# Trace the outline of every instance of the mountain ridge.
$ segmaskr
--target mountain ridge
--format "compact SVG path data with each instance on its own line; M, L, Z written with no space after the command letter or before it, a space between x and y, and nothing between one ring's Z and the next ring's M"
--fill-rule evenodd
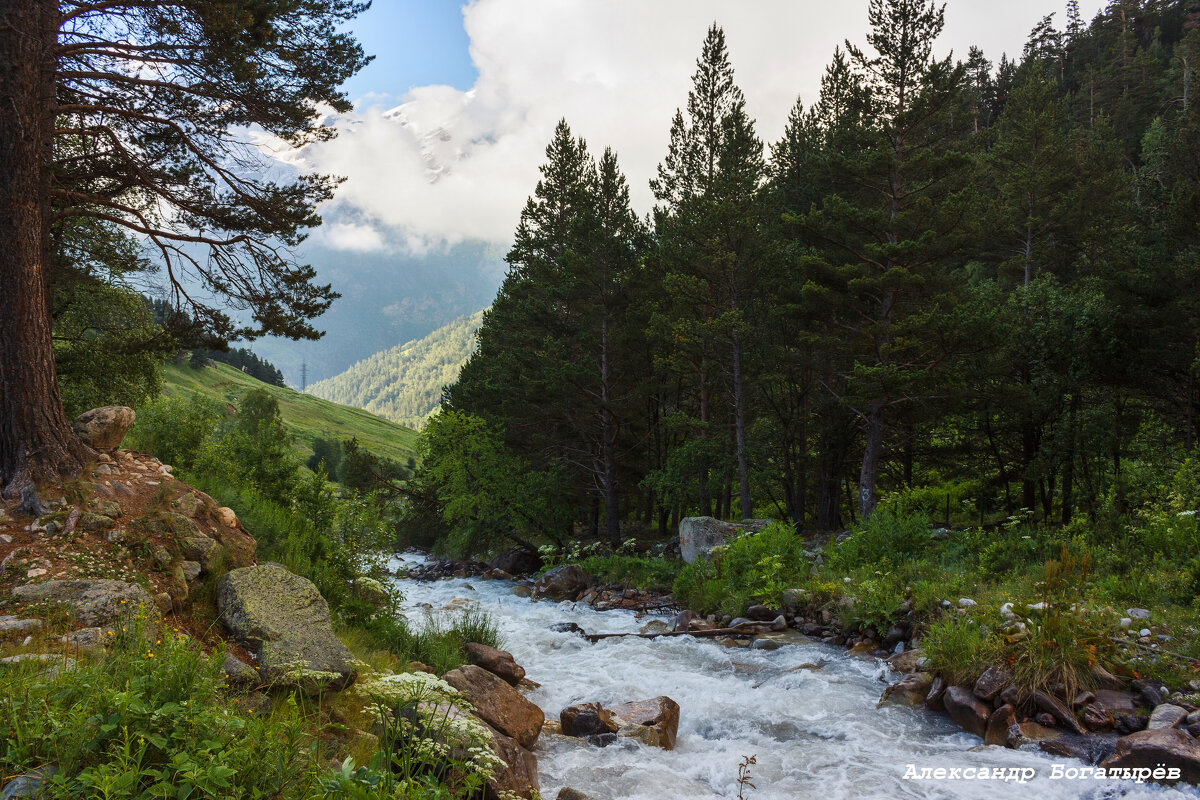
M442 388L455 381L462 366L475 350L475 334L481 324L484 310L463 316L419 339L413 339L374 354L357 362L343 372L310 385L306 392L329 401L362 409L396 423L419 429L440 404Z

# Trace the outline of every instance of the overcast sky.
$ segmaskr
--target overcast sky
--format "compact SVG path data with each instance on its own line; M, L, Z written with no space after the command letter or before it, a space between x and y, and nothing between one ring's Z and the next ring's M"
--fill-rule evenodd
M348 177L314 241L341 250L417 252L475 238L504 246L510 239L524 201L536 183L545 148L557 119L564 117L597 154L612 145L630 181L636 210L645 214L653 202L646 183L665 153L672 113L684 103L706 28L715 21L725 28L733 66L761 137L768 143L778 138L797 95L811 102L834 47L846 39L863 42L868 0L473 0L375 0L375 6L352 27L376 61L347 85L357 112L336 121L340 138L289 156L307 167ZM994 62L1004 51L1018 56L1028 33L1043 16L1053 12L1061 29L1066 0L949 0L940 50L965 57L968 46L979 45ZM1103 5L1097 0L1083 0L1083 11L1089 17Z

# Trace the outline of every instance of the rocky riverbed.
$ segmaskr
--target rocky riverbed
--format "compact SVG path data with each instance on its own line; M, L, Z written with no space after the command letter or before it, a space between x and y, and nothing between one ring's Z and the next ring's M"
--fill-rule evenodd
M404 556L394 566L432 580L396 579L406 595L405 614L414 617L474 602L494 613L508 648L538 687L527 695L553 721L565 707L593 702L608 710L630 701L665 696L680 704L676 746L670 750L622 737L602 747L546 729L535 745L543 797L554 798L562 787L574 787L599 800L640 800L730 798L739 795L738 766L747 755L757 759L749 770L756 789L745 788L745 797L778 800L806 797L1011 798L1016 791L1033 792L1040 797L1198 797L1200 792L1191 786L1162 787L1132 780L1081 779L1078 759L1047 754L1035 744L986 747L947 715L899 703L876 706L886 687L901 677L878 657L885 637L849 648L809 636L795 628L753 636L721 635L712 638L617 636L592 642L579 634L658 633L678 623L664 598L607 587L578 588L572 600L531 602L526 595L543 594L547 587L513 582L509 573L485 566L432 564L420 556ZM725 626L735 620L694 620L693 628ZM801 620L815 636L829 633L829 626Z

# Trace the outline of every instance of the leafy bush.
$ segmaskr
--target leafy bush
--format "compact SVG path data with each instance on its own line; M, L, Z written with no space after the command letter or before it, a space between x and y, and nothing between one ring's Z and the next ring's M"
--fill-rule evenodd
M891 510L878 509L865 524L859 526L849 538L831 549L829 556L829 565L831 569L851 571L864 565L877 569L886 564L898 564L920 556L927 556L932 543L928 518L923 514L899 514Z
M174 347L174 339L155 323L144 299L128 289L100 281L68 281L54 287L54 356L64 408L70 418L97 406L118 405L139 406L162 392L162 360ZM136 253L136 243L129 248Z
M975 545L978 549L978 573L987 579L998 579L1038 568L1061 547L1063 533L1058 530L1022 524L986 532L978 532Z
M181 470L191 470L203 447L215 434L224 415L224 409L216 402L198 396L189 398L161 396L138 410L135 424L129 434L128 443L130 447L152 453L163 462L171 464Z
M509 541L522 545L537 537L559 541L571 518L565 495L565 482L559 472L534 470L504 444L502 431L477 416L451 411L433 417L420 436L422 460L412 496L416 500L406 513L419 519L437 518L444 527L447 536L438 542L438 549L452 556L480 555Z
M901 616L901 605L904 594L903 583L898 575L891 573L874 572L844 585L844 591L853 597L853 603L844 605L838 614L844 626L852 630L863 630L872 625L879 631L885 630Z
M683 566L678 560L667 558L613 554L589 556L578 563L584 571L607 582L623 584L630 587L656 591L670 591Z
M808 564L803 555L803 542L789 526L775 522L756 534L743 535L715 549L708 559L701 559L682 568L674 584L674 594L680 604L702 613L717 611L732 615L741 615L751 603L779 605L785 593L802 585L808 573Z
M984 492L982 481L976 480L913 487L882 501L880 506L899 516L924 515L930 519L945 521L948 497L951 519L972 511L976 512Z

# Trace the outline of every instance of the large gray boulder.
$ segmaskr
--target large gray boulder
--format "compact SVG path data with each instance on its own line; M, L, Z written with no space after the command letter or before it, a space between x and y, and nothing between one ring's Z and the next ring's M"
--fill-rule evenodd
M141 607L151 619L159 616L158 608L150 594L138 584L108 579L80 579L76 580L55 580L15 587L12 593L15 598L29 602L46 602L61 603L67 607L76 623L83 627L110 627L134 615Z
M352 684L357 676L352 654L333 632L328 604L311 582L277 565L259 565L232 570L221 577L218 583L217 605L220 619L233 637L256 653L261 681L271 685L297 688L310 693L340 690Z
M575 599L576 595L588 586L591 577L576 564L565 564L551 569L542 575L535 584L535 589L539 595L555 599Z
M679 540L682 560L690 564L702 557L706 557L712 550L744 532L756 533L770 524L771 520L745 520L741 523L727 522L710 517L691 517L682 519L679 526Z
M135 412L131 408L123 406L108 406L87 411L76 418L73 425L74 432L89 445L97 450L110 452L116 450L135 420Z

